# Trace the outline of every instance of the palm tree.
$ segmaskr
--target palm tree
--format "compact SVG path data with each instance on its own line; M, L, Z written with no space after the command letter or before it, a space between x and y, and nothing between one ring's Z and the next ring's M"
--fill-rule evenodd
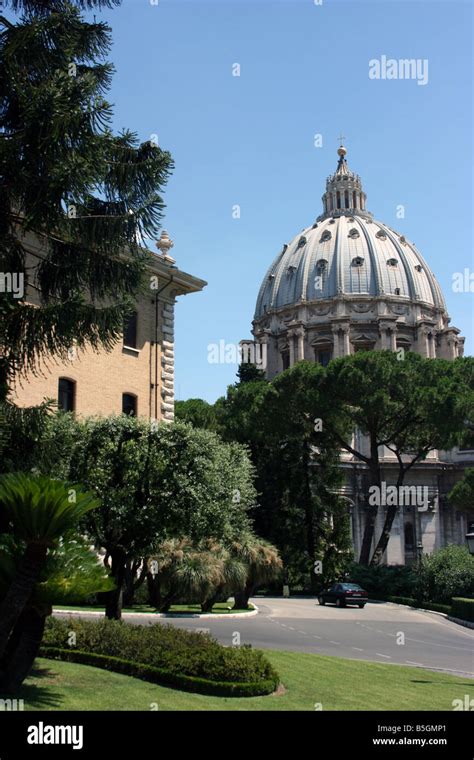
M208 597L223 581L224 576L223 569L224 564L222 557L210 551L203 551L196 547L189 538L171 539L165 541L160 545L156 554L147 561L150 569L154 561L157 566L157 573L152 583L154 588L152 595L153 602L161 612L167 612L172 604L181 599L191 602L197 599L202 600Z
M4 655L10 635L28 603L46 563L49 550L53 548L61 537L66 535L76 528L81 518L100 503L92 493L84 492L79 485L69 484L42 476L27 475L22 472L0 476L0 510L9 528L9 533L22 542L24 547L22 556L16 567L11 583L0 605L0 659Z
M250 596L254 593L257 587L274 581L279 577L283 568L283 563L277 549L270 543L252 535L248 534L241 537L238 541L234 541L231 546L231 552L245 564L247 568L246 582L234 588L234 609L248 609Z
M204 613L211 612L214 604L220 600L226 600L232 594L234 589L244 586L247 578L247 567L243 560L234 554L227 548L212 539L210 539L203 543L203 548L208 552L222 560L222 571L221 580L201 602L201 611Z

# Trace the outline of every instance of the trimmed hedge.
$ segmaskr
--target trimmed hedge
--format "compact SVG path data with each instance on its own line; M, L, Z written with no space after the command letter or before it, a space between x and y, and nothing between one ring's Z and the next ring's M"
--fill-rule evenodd
M246 683L217 681L172 673L163 669L115 657L71 649L62 649L54 647L41 647L39 655L46 658L78 663L92 666L134 677L157 684L174 687L186 691L208 695L228 697L250 697L267 695L273 693L278 686L279 680L277 676L273 679L252 683Z
M459 597L454 597L452 600L452 604L451 613L452 617L455 617L465 621L474 622L474 599L465 598Z
M103 618L97 621L86 620L79 618L53 618L48 619L42 644L42 651L62 652L62 656L73 656L79 652L81 657L91 657L98 663L102 657L112 664L125 668L130 675L147 672L162 683L184 688L209 693L224 694L228 696L252 696L271 693L278 685L279 677L263 653L246 645L239 647L224 647L208 634L187 631L170 625L155 624L146 626L134 626L121 621L114 621ZM215 686L218 691L210 691Z
M411 607L439 612L446 614L451 614L451 606L430 602L420 602L410 597L387 596L383 595L376 595L370 594L371 598L381 601L386 601Z

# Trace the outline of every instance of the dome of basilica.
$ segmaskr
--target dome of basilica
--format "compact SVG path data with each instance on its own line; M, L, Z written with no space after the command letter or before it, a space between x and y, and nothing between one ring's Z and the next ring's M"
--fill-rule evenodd
M362 190L360 178L349 170L345 156L345 149L341 145L339 163L335 174L328 178L326 192L323 197L324 212L313 225L303 230L284 246L267 271L258 296L255 318L260 318L269 311L291 304L316 302L344 295L387 296L406 302L414 301L444 310L446 306L440 287L434 275L413 243L387 225L374 219L371 213L365 210L365 195Z
M457 328L451 326L441 288L426 261L413 243L386 224L376 220L366 207L366 196L359 176L350 170L346 160L347 149L341 145L338 151L339 159L335 173L327 178L323 200L323 212L312 225L304 229L284 246L269 268L259 290L253 324L255 343L266 345L266 373L270 378L302 358L326 363L333 358L368 349L411 350L429 358L442 357L452 359L462 354L464 341Z

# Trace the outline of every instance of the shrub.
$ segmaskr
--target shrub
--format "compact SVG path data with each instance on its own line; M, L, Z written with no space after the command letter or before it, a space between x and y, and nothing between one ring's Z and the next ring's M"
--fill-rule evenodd
M48 621L42 645L58 649L117 658L143 666L149 666L164 672L171 678L183 676L201 679L215 683L239 684L246 683L267 688L270 680L276 688L278 676L263 654L246 646L238 647L223 647L209 635L182 630L169 625L156 624L147 626L135 626L122 622L103 619L96 621L69 618L65 619L52 618ZM68 644L72 631L75 635L75 644L72 649Z
M374 597L387 598L388 595L395 596L404 596L408 597L412 595L414 586L416 582L416 576L411 567L403 566L372 566L368 567L354 563L349 570L351 581L359 584Z
M74 650L68 650L51 647L44 647L41 651L42 656L49 658L89 665L111 671L117 672L144 680L173 687L192 692L218 696L243 697L261 696L272 693L278 684L278 679L269 679L256 682L234 682L212 681L208 679L171 673L165 670L120 658Z
M452 599L452 605L451 612L452 616L466 621L474 622L474 599L456 597Z
M469 597L474 587L474 557L470 555L469 550L464 546L451 545L435 551L432 555L423 555L418 571L415 592L416 598L423 601L427 600L445 604L450 604L452 597Z

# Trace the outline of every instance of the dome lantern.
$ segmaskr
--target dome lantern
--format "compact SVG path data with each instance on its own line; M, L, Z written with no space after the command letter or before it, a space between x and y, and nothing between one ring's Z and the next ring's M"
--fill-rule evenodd
M339 158L335 173L327 178L326 185L326 191L322 197L323 205L323 214L317 219L323 219L329 215L335 215L343 213L352 215L356 214L367 215L371 216L366 210L366 196L362 188L360 177L349 169L346 157L347 153L346 147L341 143L337 151Z

